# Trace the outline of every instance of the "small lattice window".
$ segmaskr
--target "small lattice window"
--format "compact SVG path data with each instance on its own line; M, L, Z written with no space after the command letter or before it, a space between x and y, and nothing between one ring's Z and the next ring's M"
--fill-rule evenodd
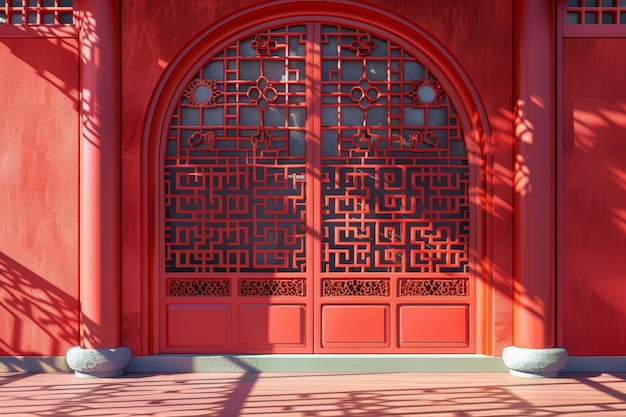
M572 25L615 25L617 24L626 25L626 0L567 0L566 15L566 23Z
M0 0L0 25L74 25L74 0Z

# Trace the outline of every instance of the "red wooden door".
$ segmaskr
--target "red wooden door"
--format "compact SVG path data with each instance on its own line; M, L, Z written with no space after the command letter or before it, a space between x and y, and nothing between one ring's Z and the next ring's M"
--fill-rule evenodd
M469 263L469 169L461 121L445 83L411 46L382 31L329 21L296 23L260 30L241 37L202 64L188 79L175 100L164 146L162 231L163 257L160 282L160 348L161 352L348 353L383 352L474 352L475 291Z

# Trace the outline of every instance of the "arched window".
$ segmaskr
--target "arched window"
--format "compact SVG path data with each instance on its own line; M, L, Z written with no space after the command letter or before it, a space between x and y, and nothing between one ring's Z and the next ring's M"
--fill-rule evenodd
M161 338L162 352L407 352L438 351L469 352L473 350L474 279L470 272L470 177L464 129L450 92L415 50L384 31L354 22L330 19L326 22L304 20L256 29L227 44L186 77L174 101L164 138L161 234L163 253L160 269L161 317L166 327ZM193 331L188 322L207 323L205 331Z

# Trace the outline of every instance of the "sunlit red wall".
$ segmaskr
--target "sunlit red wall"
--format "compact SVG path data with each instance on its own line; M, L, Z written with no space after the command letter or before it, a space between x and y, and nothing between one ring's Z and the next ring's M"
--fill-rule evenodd
M0 36L0 355L63 355L67 347L78 344L78 150L79 137L78 118L79 72L78 41L74 36L61 38L34 33L30 36ZM626 313L623 257L626 252L626 87L626 38L562 38L560 130L559 154L559 229L558 342L573 355L623 355L626 350L626 335L621 329ZM503 347L511 344L512 220L512 2L439 0L425 1L367 0L369 4L386 9L424 29L449 51L477 90L488 121L492 155L488 155L490 198L484 202L491 231L487 245L489 285L495 288L485 310L487 334L485 353L498 355ZM123 175L122 216L123 344L132 348L135 355L150 353L150 280L142 266L142 225L148 227L141 213L143 136L150 101L157 85L181 50L200 33L235 11L263 2L259 0L217 0L205 1L135 0L122 3L122 61Z
M488 299L485 313L489 320L478 325L485 326L490 337L485 343L485 353L500 354L503 347L511 344L512 198L512 2L439 0L423 1L371 0L366 3L381 7L409 20L432 35L438 42L446 47L476 88L486 112L491 133L488 137L493 154L489 163L488 179L493 197L482 202L490 215L488 219L492 232L487 250L489 259L483 266L488 269L487 274L493 277L493 297ZM123 344L132 348L135 355L151 353L148 334L150 309L149 280L139 261L141 255L142 225L149 227L141 213L142 146L142 136L147 118L147 110L158 83L179 53L195 37L229 14L244 7L264 2L248 0L181 1L159 0L135 0L122 3L122 49L123 191L122 201L123 243L122 261L123 275Z
M42 34L29 37L4 37L0 35L0 355L63 355L66 348L78 344L78 146L79 140L78 117L79 64L78 39L49 37ZM511 344L512 199L512 2L439 0L422 1L370 0L370 4L390 11L410 21L432 35L437 42L445 46L477 90L489 124L490 157L488 177L492 198L484 201L490 227L487 268L494 291L485 308L487 333L491 336L484 353L499 354L503 347ZM142 225L147 226L141 212L142 140L150 100L160 79L179 52L197 35L236 10L262 2L258 0L216 0L206 1L134 0L122 3L122 166L123 184L122 207L122 295L123 299L122 344L131 347L136 355L149 353L149 279L142 267Z
M563 38L563 70L562 101L563 105L562 166L560 172L562 176L561 196L562 248L559 322L561 334L560 343L567 348L570 355L625 355L626 349L626 240L626 38L592 38Z
M46 37L0 37L0 355L63 355L66 349L78 343L78 90L78 72L77 39Z

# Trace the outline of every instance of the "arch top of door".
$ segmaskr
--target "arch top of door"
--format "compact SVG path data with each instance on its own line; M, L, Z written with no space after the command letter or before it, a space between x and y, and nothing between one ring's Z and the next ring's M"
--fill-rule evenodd
M383 32L387 38L407 47L415 52L442 84L458 110L468 139L467 148L472 164L472 158L487 154L489 130L486 117L477 92L470 78L446 47L419 26L388 10L366 4L331 0L275 0L242 8L217 22L212 22L194 38L184 46L168 65L154 91L147 114L144 135L144 156L152 155L159 150L153 148L158 141L150 140L158 137L163 130L175 96L179 96L184 86L184 82L209 59L234 39L243 37L268 27L292 23L316 22L365 25Z
M469 187L471 229L476 231L471 240L472 276L481 276L481 257L484 251L485 208L476 196L484 195L486 188L485 155L489 155L487 121L478 95L469 78L458 61L437 40L415 24L390 11L356 2L278 0L254 5L238 11L216 23L211 23L193 39L185 45L169 63L155 89L148 109L143 139L143 164L142 211L144 216L143 259L149 290L155 299L158 292L150 278L160 267L160 262L157 232L161 226L161 214L153 203L161 198L161 161L165 147L164 135L168 131L174 109L184 90L192 79L204 65L233 42L275 27L306 24L318 28L326 24L342 26L354 26L371 30L373 34L380 35L404 48L429 69L448 95L460 120L464 134L471 181ZM152 306L152 321L160 315ZM460 309L450 313L465 317ZM483 351L480 343L475 346L478 353ZM154 344L150 351L156 352L159 348ZM483 302L480 294L477 298L478 305ZM474 293L479 294L485 286Z

